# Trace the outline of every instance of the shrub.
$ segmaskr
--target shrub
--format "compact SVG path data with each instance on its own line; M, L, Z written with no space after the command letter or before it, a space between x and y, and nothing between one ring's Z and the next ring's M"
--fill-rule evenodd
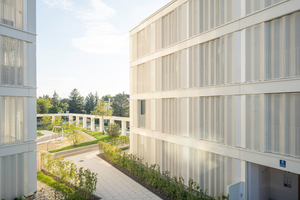
M42 153L41 157L42 163L42 169L58 177L61 181L62 182L66 182L73 183L75 187L75 192L81 192L84 199L89 199L92 195L93 193L96 189L97 179L98 181L97 175L99 174L92 173L89 169L85 170L84 171L81 167L78 171L76 166L73 162L63 159L65 158L60 157L53 159L53 155L46 153Z
M48 115L44 115L41 120L40 123L41 121L42 127L46 130L51 130L52 128L52 117Z
M110 139L111 138L115 138L119 137L120 133L120 128L118 124L114 123L108 123L108 126L105 130L107 133Z
M71 142L73 146L76 146L81 143L82 138L83 140L83 135L79 132L83 130L83 128L82 127L76 124L76 122L72 122L74 123L67 123L63 126L64 128L67 139Z

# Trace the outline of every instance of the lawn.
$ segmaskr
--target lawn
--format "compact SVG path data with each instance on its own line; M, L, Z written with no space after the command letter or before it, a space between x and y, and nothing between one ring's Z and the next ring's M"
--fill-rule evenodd
M43 136L45 134L39 133L37 133L37 136Z
M48 152L53 153L62 151L76 148L96 144L100 141L106 142L110 142L112 139L113 138L109 138L108 135L98 135L97 138L99 138L99 139L92 141L82 143L76 146L69 146L54 150ZM119 139L120 139L125 136L119 136L118 140ZM94 131L89 131L92 132Z
M104 137L102 136L106 136L101 134L103 133L102 132L96 131L92 131L84 130L84 132L96 138L97 139L101 139Z
M37 127L37 130L45 130L45 128L43 127Z
M70 195L75 193L74 191L63 184L59 183L54 180L53 179L53 178L44 174L42 173L44 172L38 172L37 175L37 179L43 182L44 183L45 183L51 187L55 188L57 190L66 194Z

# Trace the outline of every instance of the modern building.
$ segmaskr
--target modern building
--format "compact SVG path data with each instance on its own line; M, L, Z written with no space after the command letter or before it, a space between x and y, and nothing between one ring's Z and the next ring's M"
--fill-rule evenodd
M32 195L37 189L36 128L36 0L0 0L0 41L0 49L0 137L0 199L12 200L16 197Z
M173 0L144 20L136 27L130 31L130 58L131 92L130 96L131 120L131 151L144 159L144 163L159 164L164 171L170 171L172 175L182 175L187 183L189 177L197 181L202 189L206 190L208 195L230 194L230 199L247 199L251 200L276 199L299 199L300 161L300 0Z

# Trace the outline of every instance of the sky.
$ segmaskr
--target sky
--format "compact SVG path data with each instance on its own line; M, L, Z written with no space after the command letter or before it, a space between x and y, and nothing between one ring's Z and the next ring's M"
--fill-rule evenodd
M82 96L86 97L91 91L94 95L97 90L99 97L109 94L113 95L124 92L129 95L129 31L135 27L144 19L169 2L171 0L37 0L37 79L38 83L37 96L39 97L47 94L52 97L54 89L61 98L67 98L72 90L76 88Z

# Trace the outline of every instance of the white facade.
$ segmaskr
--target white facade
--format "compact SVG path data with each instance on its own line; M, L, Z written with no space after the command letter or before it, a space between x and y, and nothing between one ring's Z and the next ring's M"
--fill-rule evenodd
M130 96L131 120L131 152L144 158L145 162L160 165L163 170L175 175L182 175L186 181L191 178L199 182L201 188L212 196L229 193L231 199L291 199L299 199L300 149L300 0L174 0L150 16L130 31L130 58L131 92Z
M36 149L36 0L0 0L0 41L0 119L0 199L10 200L16 197L32 195L37 190Z

